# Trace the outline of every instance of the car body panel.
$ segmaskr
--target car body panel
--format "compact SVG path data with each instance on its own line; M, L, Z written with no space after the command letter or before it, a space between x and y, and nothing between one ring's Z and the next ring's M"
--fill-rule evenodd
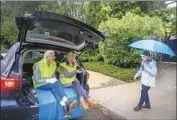
M20 93L20 89L15 90L17 91L7 91L5 92L1 91L2 98L1 101L1 105L3 117L3 119L10 120L17 120L19 119L28 120L27 118L36 120L39 119L39 107L31 107L31 105L30 104L25 105L25 106L19 102L21 99ZM22 55L24 52L25 51L30 50L34 50L38 48L41 49L53 48L54 50L58 48L56 47L50 46L50 47L46 45L43 47L42 47L43 45L34 44L30 44L28 43L23 45L24 49L19 54L18 51L20 46L18 45L21 43L16 43L15 45L11 47L7 53L4 63L5 62L8 64L4 64L2 60L1 62L1 66L5 65L5 67L4 71L9 71L9 74L6 76L9 77L15 78L21 75L20 70L19 70L21 65L18 64L22 64L20 60L22 59ZM79 99L76 93L72 93L73 91L74 90L71 90L65 94L70 98L68 99L77 99L78 103L79 103ZM74 118L84 114L84 111L79 108L79 104L78 104L77 108L77 112L75 111L72 116ZM83 73L82 76L80 73L80 81L84 82L83 87L84 89L86 85L85 79L86 80L84 76L86 76L86 71L83 67L82 69ZM56 104L56 101L52 101L45 104L48 106L50 106L50 104ZM62 50L66 53L70 51L67 49ZM11 68L8 68L8 65L11 65ZM79 63L80 66L80 63L77 58L77 62ZM60 51L63 51L59 49L57 49ZM12 58L16 57L15 58L15 59ZM4 74L3 76L5 77ZM67 89L69 88L64 88ZM67 91L66 89L65 91ZM9 54L11 55L8 55ZM73 94L70 94L71 93Z

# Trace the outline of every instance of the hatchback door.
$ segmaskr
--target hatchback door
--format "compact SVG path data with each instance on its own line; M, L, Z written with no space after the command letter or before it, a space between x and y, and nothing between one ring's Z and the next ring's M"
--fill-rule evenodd
M61 15L54 13L43 11L38 11L32 14L27 14L23 17L17 17L16 20L17 25L20 31L20 34L19 39L21 42L34 43L47 44L64 47L67 48L74 50L80 50L87 46L89 42L90 43L97 43L105 39L105 37L102 33L95 29L77 20Z

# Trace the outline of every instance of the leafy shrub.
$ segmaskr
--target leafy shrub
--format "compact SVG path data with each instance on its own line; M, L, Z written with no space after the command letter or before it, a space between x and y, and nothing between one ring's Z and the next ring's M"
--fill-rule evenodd
M92 71L99 72L112 77L119 79L126 82L130 82L134 81L133 78L136 72L136 69L134 68L122 68L107 64L106 64L102 62L85 62L83 63L85 67L85 68Z
M163 39L165 35L165 31L164 24L160 18L146 16L142 17L138 15L135 15L131 13L127 13L126 15L121 18L123 19L111 18L106 22L102 22L99 27L100 31L101 31L106 34L106 39L105 41L100 43L99 45L99 49L105 63L112 64L121 67L134 67L137 65L134 63L138 63L140 61L139 52L135 49L128 46L130 43L143 39L148 39L155 36L155 37L159 39Z

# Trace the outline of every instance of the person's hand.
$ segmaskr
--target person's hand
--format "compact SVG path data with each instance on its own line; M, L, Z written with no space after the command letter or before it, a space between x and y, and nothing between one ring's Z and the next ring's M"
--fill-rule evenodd
M58 80L55 78L51 78L50 81L51 79L51 83L54 83Z
M52 84L56 82L58 80L55 78L49 78L51 79L47 79L46 82L48 83L52 83Z
M136 80L137 76L138 78L137 73L134 77L134 80Z
M76 59L77 58L73 57L72 62L73 63L75 64L76 63Z
M82 73L82 70L78 69L77 72L78 73Z
M46 83L50 83L50 79L46 79Z

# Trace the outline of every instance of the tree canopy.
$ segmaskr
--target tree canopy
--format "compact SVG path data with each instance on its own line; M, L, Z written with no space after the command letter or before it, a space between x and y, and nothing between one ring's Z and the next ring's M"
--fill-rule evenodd
M136 40L153 37L163 40L165 39L169 39L169 37L176 34L176 8L168 8L164 1L157 1L81 1L83 2L75 1L5 1L1 2L1 32L0 37L2 46L1 50L5 50L17 41L17 37L19 32L16 26L15 17L21 16L26 12L33 12L39 10L51 11L57 13L62 14L74 18L87 24L102 31L106 36L106 40L98 45L94 45L83 54L83 59L88 58L87 60L96 61L103 61L107 63L114 64L120 66L131 66L130 64L138 61L136 58L137 52L130 49L127 45L132 42ZM129 53L133 53L132 55Z

